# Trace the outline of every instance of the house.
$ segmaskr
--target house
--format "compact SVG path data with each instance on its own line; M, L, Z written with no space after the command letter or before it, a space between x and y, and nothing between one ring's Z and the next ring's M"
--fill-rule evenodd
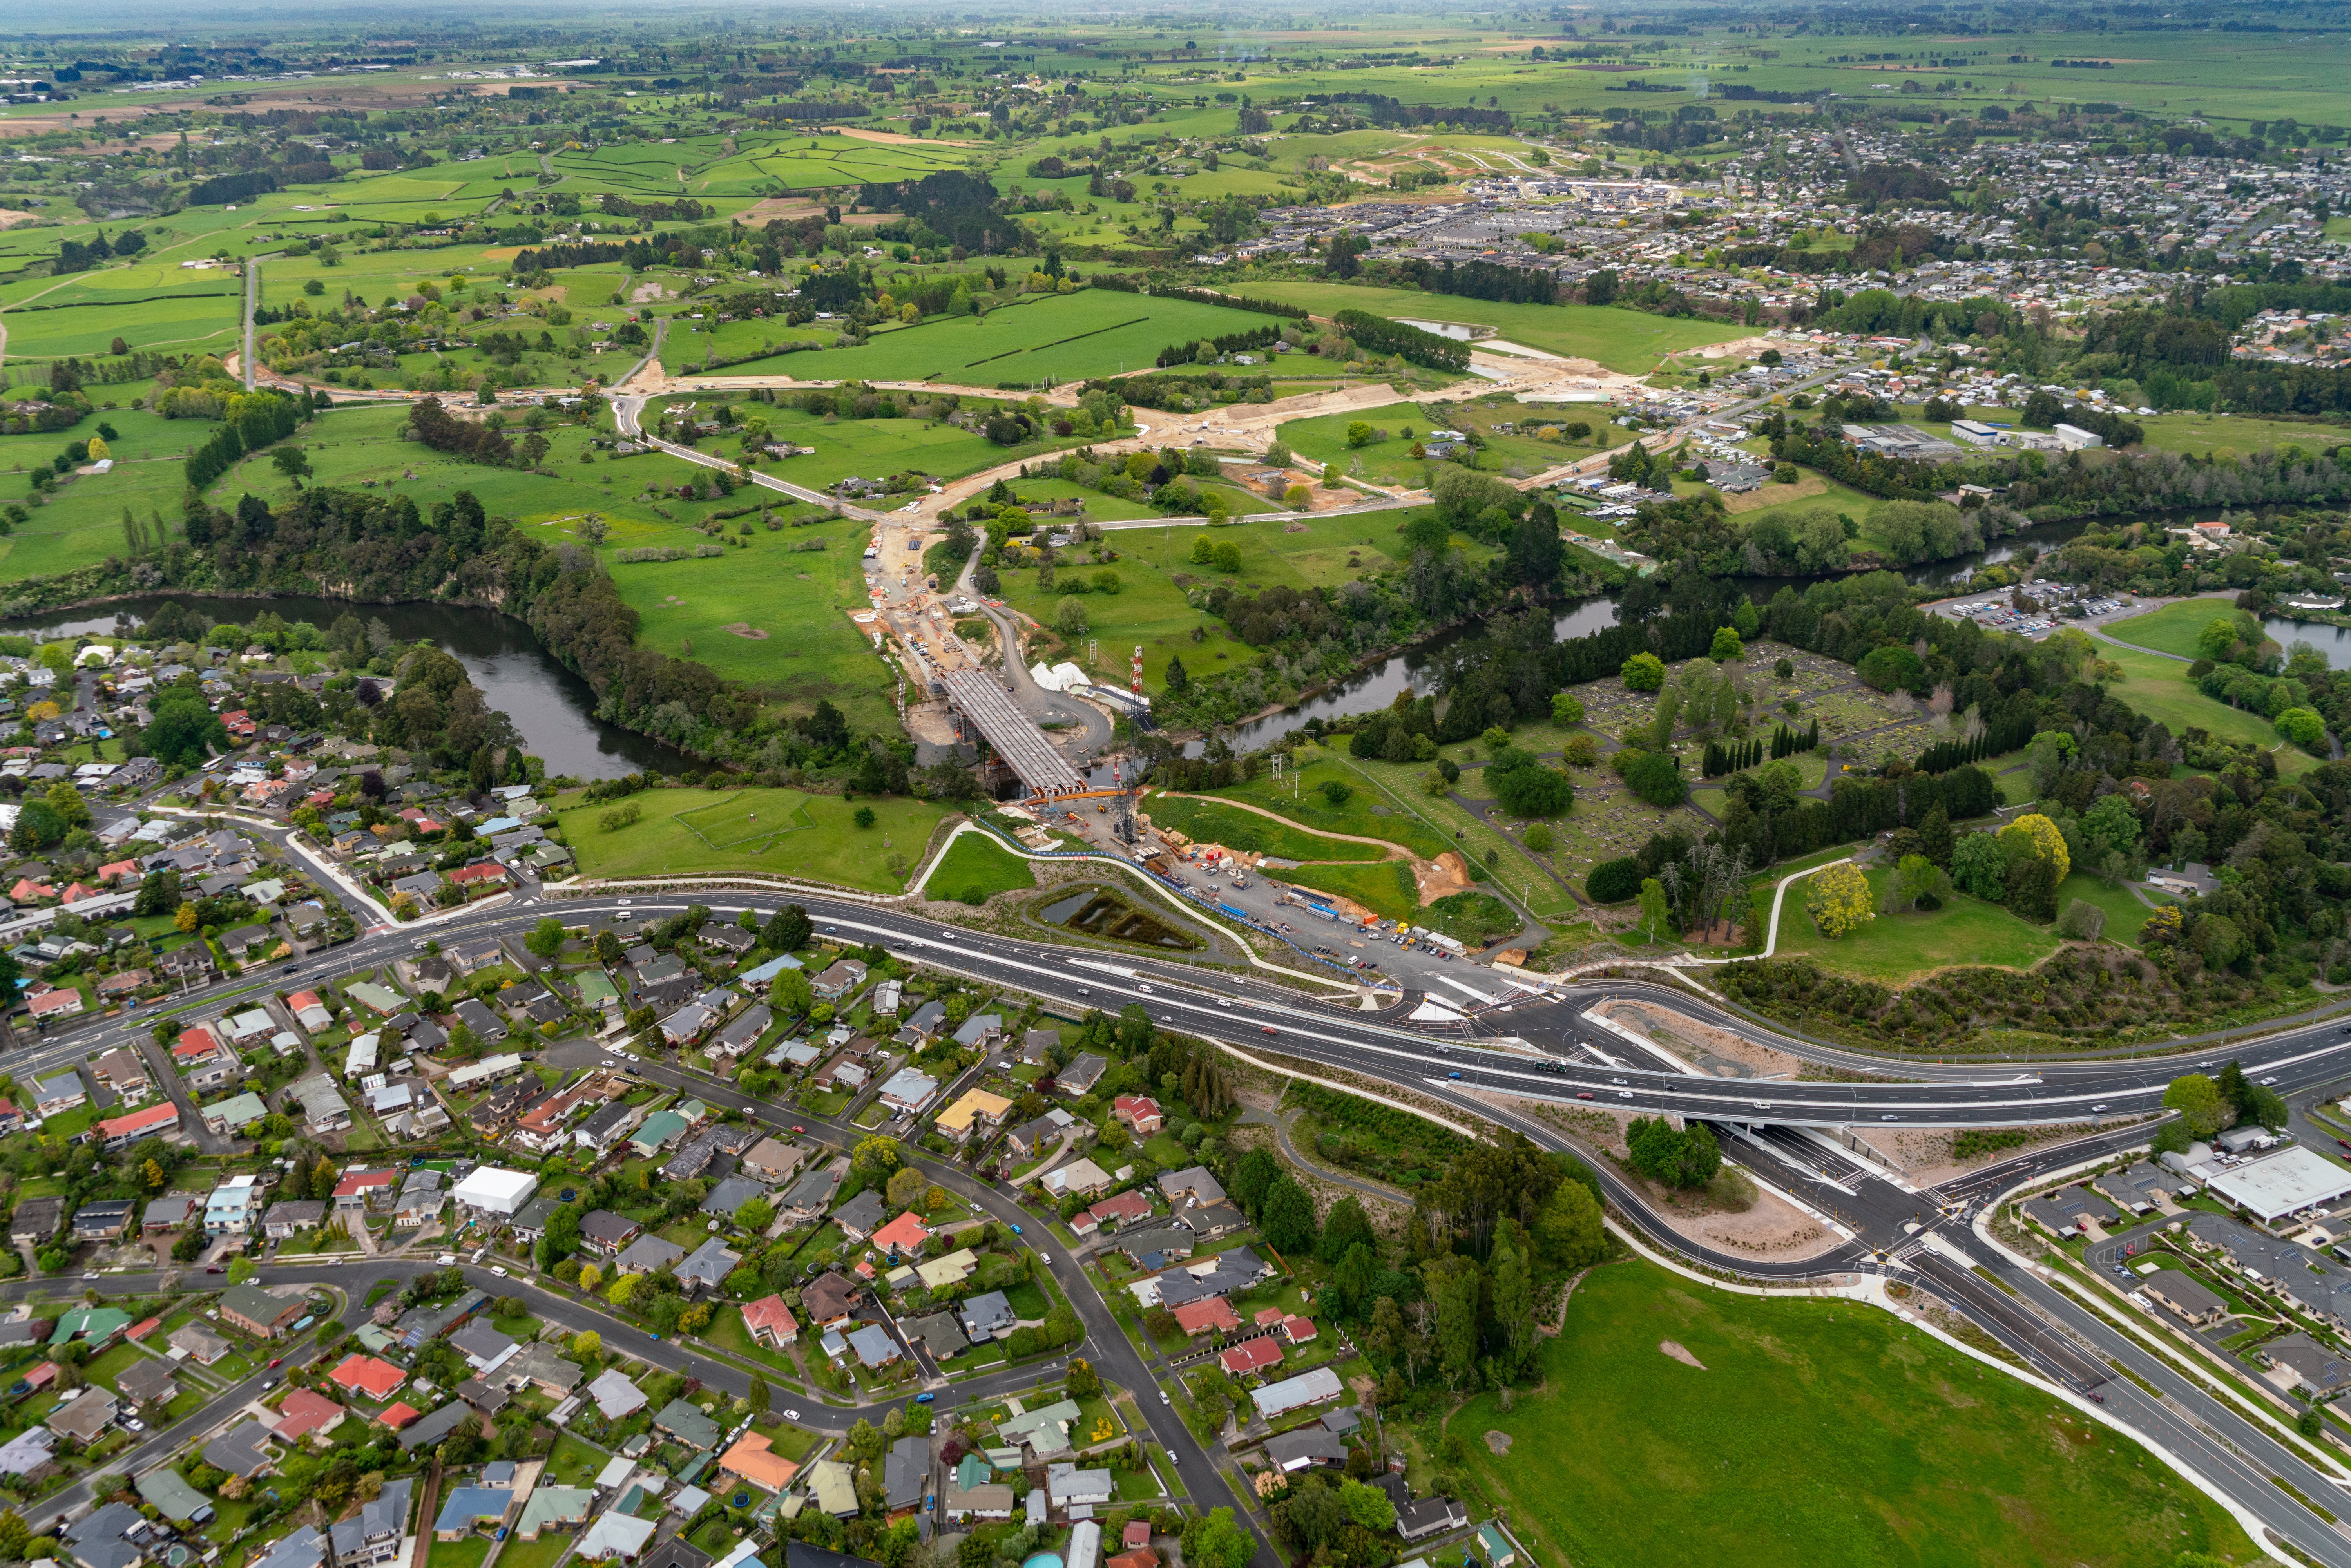
M687 1255L684 1249L658 1235L647 1235L640 1237L620 1254L616 1263L617 1271L623 1273L653 1273L665 1268L673 1270Z
M1160 1131L1164 1124L1164 1117L1155 1100L1148 1096L1121 1095L1113 1100L1113 1114L1115 1119L1129 1125L1139 1137L1148 1136Z
M406 1373L398 1366L369 1355L354 1354L347 1358L329 1374L330 1380L349 1394L359 1395L379 1402L390 1397L406 1378Z
M1196 1166L1181 1171L1163 1173L1156 1178L1163 1196L1177 1207L1221 1202L1228 1197L1221 1186L1204 1166Z
M799 1331L797 1321L779 1295L772 1295L745 1304L739 1309L742 1321L754 1343L783 1351L797 1338Z
M2137 1287L2144 1294L2199 1328L2213 1326L2231 1316L2227 1302L2185 1272L2164 1268L2144 1277Z
M586 1396L597 1404L600 1412L607 1421L618 1421L643 1407L648 1402L643 1393L630 1380L618 1371L607 1370L587 1387Z
M937 1116L934 1124L939 1131L957 1139L965 1139L977 1133L984 1136L1000 1123L1012 1105L1011 1100L977 1088L968 1091Z
M1485 1556L1489 1568L1515 1568L1517 1557L1515 1547L1492 1521L1479 1526L1476 1539Z
M756 1198L765 1199L768 1191L762 1183L748 1176L735 1176L724 1178L715 1185L699 1207L701 1213L731 1218L743 1205Z
M790 1181L806 1158L806 1151L799 1145L765 1136L741 1156L739 1168L746 1174L764 1182L779 1186Z
M607 1256L615 1256L640 1234L642 1228L636 1222L607 1210L598 1209L590 1212L580 1219L579 1228L580 1238L589 1247Z
M267 1106L257 1093L246 1092L200 1109L200 1113L207 1130L217 1135L233 1135L268 1114Z
M1009 1446L1029 1448L1038 1458L1044 1459L1071 1451L1069 1431L1081 1413L1075 1401L1065 1398L998 1421L998 1437Z
M486 1166L475 1168L452 1189L451 1197L462 1214L494 1224L508 1222L525 1207L537 1189L538 1177L531 1174Z
M832 1329L851 1320L853 1305L863 1293L862 1289L841 1274L828 1270L802 1289L802 1310L809 1313L810 1322L820 1329Z
M1343 1467L1349 1455L1346 1444L1326 1431L1310 1427L1275 1435L1267 1440L1262 1448L1269 1460L1283 1472L1293 1472L1313 1466L1331 1468Z
M1047 1145L1077 1124L1069 1113L1057 1109L1006 1133L1006 1147L1019 1158L1030 1158L1041 1152Z
M218 1310L223 1322L263 1339L276 1339L291 1322L311 1312L305 1299L299 1295L283 1299L254 1284L231 1285L219 1298Z
M170 1234L183 1229L192 1213L197 1211L203 1200L199 1195L182 1192L172 1192L150 1201L142 1213L142 1233L149 1237Z
M1334 1370L1324 1365L1252 1391L1250 1396L1259 1417L1270 1422L1290 1411L1340 1396L1344 1391Z
M120 1239L130 1227L135 1206L131 1200L114 1200L83 1205L73 1216L73 1233L76 1241L109 1241Z
M722 1436L720 1429L701 1409L684 1400L673 1398L653 1417L655 1428L698 1450L709 1450L716 1446Z
M900 1325L910 1347L919 1343L938 1362L970 1348L953 1311L944 1310L919 1317L901 1320Z
M1153 1210L1149 1198L1141 1191L1131 1190L1100 1200L1092 1206L1085 1213L1098 1227L1123 1228L1151 1217Z
M883 1223L887 1208L882 1194L870 1188L859 1193L832 1215L833 1221L851 1241L862 1243Z
M275 1466L277 1456L270 1445L271 1433L257 1421L248 1419L234 1429L213 1439L202 1450L204 1462L216 1469L248 1479Z
M34 1078L34 1104L37 1113L44 1119L63 1113L87 1102L88 1092L78 1073L69 1068L61 1071Z
M391 1169L373 1170L353 1168L344 1171L331 1194L338 1212L361 1212L382 1209L391 1206L400 1188L400 1173Z
M906 1437L893 1443L885 1453L883 1510L889 1515L906 1514L920 1507L930 1494L930 1442L925 1437Z
M706 1239L675 1267L676 1277L689 1296L701 1290L716 1291L741 1260L741 1254L726 1248L720 1238L714 1236Z
M459 1022L470 1030L478 1040L493 1042L505 1040L508 1032L507 1023L497 1013L478 998L467 998L453 1009Z
M885 1082L878 1093L882 1103L901 1113L911 1113L918 1111L936 1094L938 1086L935 1079L911 1066L900 1070Z
M976 1270L978 1258L967 1248L962 1248L935 1259L925 1260L914 1264L915 1271L925 1288L935 1292L943 1291L961 1283Z
M106 1152L114 1153L144 1138L161 1135L176 1129L180 1121L180 1111L177 1103L166 1100L120 1117L99 1121L94 1129L98 1141Z
M2291 1377L2293 1385L2304 1390L2314 1400L2336 1394L2351 1384L2351 1361L2299 1330L2255 1347L2280 1378Z
M916 1047L925 1046L935 1038L946 1020L946 1009L943 1003L936 1001L924 1003L899 1029L893 1037L897 1043Z
M84 1011L84 1000L78 989L69 987L56 987L28 998L27 1006L34 1019L42 1021L70 1017Z
M140 1477L135 1484L141 1500L153 1506L161 1518L190 1529L201 1528L217 1515L212 1502L175 1470L161 1467Z
M1082 1156L1054 1168L1038 1178L1039 1184L1051 1197L1057 1199L1069 1196L1089 1197L1105 1190L1113 1184L1113 1177L1090 1158Z
M1228 1300L1221 1295L1190 1302L1171 1311L1186 1335L1194 1336L1211 1332L1234 1333L1241 1327L1240 1319Z
M1274 1335L1260 1335L1228 1348L1219 1354L1218 1362L1226 1373L1234 1376L1255 1375L1280 1364L1283 1354L1280 1340Z
M852 1472L847 1464L834 1460L820 1460L810 1469L808 1491L819 1511L838 1518L848 1518L859 1512L861 1505L857 1497Z
M959 1305L966 1337L976 1344L987 1340L1009 1334L1019 1324L1019 1319L1004 1292L995 1290L968 1298Z
M1057 1092L1074 1098L1089 1093L1109 1067L1108 1060L1098 1053L1085 1052L1072 1059L1053 1076Z
M496 1330L486 1321L475 1320L462 1326L448 1336L449 1344L463 1355L475 1373L486 1375L494 1371L515 1354L518 1347L516 1341Z
M62 1228L66 1217L65 1199L60 1197L42 1195L24 1198L17 1204L9 1222L10 1241L20 1247L40 1248L54 1239Z
M860 960L845 958L834 962L811 980L810 987L816 999L837 1004L862 985L867 973L867 966Z
M516 1537L524 1541L536 1541L549 1528L573 1530L587 1522L598 1494L591 1489L543 1485L534 1487L514 1528Z
M214 1332L206 1323L192 1322L171 1333L167 1340L172 1346L187 1353L189 1357L206 1366L214 1364L236 1348L234 1343Z
M254 1222L262 1211L265 1194L258 1176L248 1173L227 1178L206 1197L204 1221L208 1235L249 1234Z
M1003 1036L1003 1016L998 1012L973 1014L952 1036L959 1047L984 1050L991 1049Z
M1064 1462L1047 1465L1047 1490L1051 1507L1065 1509L1084 1506L1105 1507L1115 1499L1115 1487L1112 1473L1108 1469L1081 1469L1075 1463Z
M713 1054L731 1059L741 1056L752 1047L774 1022L773 1011L763 1004L751 1007L724 1027L712 1040L709 1049Z
M644 1114L642 1108L615 1101L590 1114L573 1134L573 1142L601 1155L609 1152L640 1124Z
M578 1539L573 1552L580 1560L590 1562L614 1558L632 1563L652 1541L659 1528L659 1521L638 1518L609 1508Z
M91 1386L52 1409L43 1421L52 1434L85 1448L97 1440L117 1419L120 1410L115 1396L100 1387Z
M778 1213L790 1224L805 1223L824 1213L847 1173L850 1162L847 1155L835 1158L826 1165L810 1169L778 1200Z
M559 1399L569 1394L584 1375L580 1365L564 1359L545 1343L535 1341L525 1345L498 1369L497 1378L508 1390L517 1390L528 1385Z
M1209 1239L1243 1228L1248 1224L1247 1218L1238 1207L1228 1201L1188 1207L1175 1214L1176 1223L1199 1238Z
M772 1450L769 1437L747 1431L719 1458L718 1469L761 1489L780 1494L799 1472L799 1465Z
M872 1245L892 1254L917 1252L932 1234L919 1216L910 1210L872 1233L871 1239Z
M288 1393L279 1407L279 1418L274 1429L276 1437L288 1443L297 1443L313 1433L321 1434L331 1432L348 1415L341 1406L308 1389L296 1388Z
M453 1400L428 1414L399 1427L398 1440L404 1452L413 1453L420 1449L436 1448L451 1434L462 1428L478 1429L481 1418L475 1410L462 1400ZM392 1412L387 1410L381 1417L388 1425Z
M331 1539L338 1568L383 1568L397 1559L405 1536L414 1480L405 1479L385 1484L377 1497L363 1501L357 1516L336 1522L331 1528Z
M902 1357L901 1347L879 1323L862 1323L845 1336L848 1348L855 1353L861 1364L870 1370L891 1364Z
M287 998L287 1005L298 1024L308 1032L316 1033L330 1026L333 1017L316 992L305 990L293 993Z

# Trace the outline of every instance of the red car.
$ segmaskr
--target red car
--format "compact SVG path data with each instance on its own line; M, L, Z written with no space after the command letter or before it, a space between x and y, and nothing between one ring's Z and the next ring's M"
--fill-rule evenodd
M1272 1026L1261 1026L1262 1031L1269 1035L1277 1035L1279 1031Z
M805 1127L796 1125L791 1128L791 1132L797 1135L805 1135Z
M268 1364L268 1369L274 1370L281 1364L284 1358L280 1357L271 1359Z
M208 1266L205 1270L207 1274L219 1274L225 1271L223 1266L215 1264Z
M1593 1093L1589 1092L1579 1092L1576 1096L1579 1100L1593 1100L1594 1097Z

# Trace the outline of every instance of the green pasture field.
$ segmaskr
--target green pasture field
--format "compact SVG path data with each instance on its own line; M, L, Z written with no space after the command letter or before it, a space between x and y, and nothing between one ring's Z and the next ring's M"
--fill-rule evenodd
M1194 841L1213 842L1232 850L1303 862L1370 862L1386 859L1386 852L1376 845L1354 842L1313 832L1215 800L1177 797L1162 792L1151 795L1146 806L1155 826L1177 831Z
M1219 797L1240 800L1275 811L1282 817L1326 833L1343 833L1391 841L1423 859L1431 859L1457 846L1415 816L1405 813L1367 785L1357 768L1322 747L1308 744L1295 753L1296 766L1277 781L1268 775L1217 791ZM1336 805L1329 800L1321 788L1331 781L1346 785L1350 793Z
M806 342L830 342L839 332L832 323L814 323L798 328L790 327L779 317L717 322L714 317L699 323L684 317L673 318L664 337L661 362L673 375L705 362L714 351L727 361L764 358L780 345ZM733 367L727 363L710 372L722 373Z
M184 486L183 457L218 428L208 421L165 419L141 410L115 409L89 417L66 431L0 437L0 498L27 505L32 519L0 542L0 582L56 574L96 563L126 549L121 517L125 506L151 528L156 515L176 520ZM110 444L116 465L108 474L70 477L42 505L36 505L21 470L48 461L70 443L96 436L99 423L112 424L120 438ZM93 392L113 393L136 388L93 388Z
M2108 685L2112 695L2147 717L2161 720L2176 735L2195 725L2231 743L2254 745L2273 751L2281 776L2293 777L2317 766L2317 760L2281 739L2266 718L2207 697L2184 678L2187 666L2177 659L2108 643L2099 646L2098 658L2121 667L2125 679Z
M1364 864L1311 864L1266 873L1277 879L1345 897L1384 917L1409 923L1416 918L1421 904L1410 865L1397 860Z
M1610 430L1629 439L1631 434L1604 422L1598 445L1544 443L1527 436L1492 434L1499 412L1462 404L1444 409L1445 420L1433 421L1413 403L1401 402L1359 413L1316 416L1287 422L1280 429L1280 437L1295 452L1319 465L1336 462L1343 474L1376 484L1420 487L1427 482L1431 462L1409 456L1413 439L1425 440L1432 428L1476 428L1488 443L1479 465L1489 471L1532 475L1604 449ZM1347 446L1347 426L1359 421L1388 433L1388 438L1359 447ZM1410 440L1403 433L1408 427L1415 434Z
M1390 318L1496 326L1508 340L1561 354L1593 360L1610 369L1629 373L1647 373L1667 354L1749 336L1748 329L1689 319L1665 318L1613 307L1520 304L1336 283L1273 281L1249 284L1251 294L1305 307L1323 317L1351 308Z
M850 476L878 478L910 470L949 479L1081 444L1076 439L1048 439L1008 447L998 445L983 435L946 422L914 419L826 420L825 415L787 406L745 403L743 414L766 420L773 441L814 448L814 453L761 463L759 471L808 488L825 489ZM740 439L723 433L702 437L700 450L731 458L740 455ZM704 413L713 405L710 394L677 394L668 406L696 401ZM665 456L658 460L690 478L692 465ZM649 428L657 417L657 409L648 408L643 420Z
M2351 432L2346 424L2322 420L2280 420L2243 414L2215 414L2184 411L2151 416L2130 416L2144 433L2143 448L2220 457L2241 457L2293 444L2312 453L2341 444ZM1970 407L1963 417L2012 426L2019 423L2019 410ZM1944 439L1951 439L1949 423L1928 420L1912 411L1901 422Z
M2103 933L2104 939L2132 947L2139 947L2138 932L2154 909L2126 884L2109 885L2092 873L2077 871L2071 873L2059 887L2057 906L2062 913L2072 901L2079 899L2101 908L2107 917ZM2177 902L2161 894L2150 894L2156 905L2167 905Z
M925 894L935 900L948 900L977 904L997 894L1036 887L1033 865L981 832L965 832L953 842L925 884Z
M1897 987L1943 967L1981 966L2026 969L2056 951L2061 943L2052 931L2028 924L2004 908L1955 892L1940 910L1880 914L1854 933L1832 942L1819 934L1802 907L1810 882L1791 883L1782 910L1777 952L1783 956L1811 958L1827 969ZM1867 872L1873 898L1882 897L1890 872Z
M556 802L566 841L573 846L583 875L632 877L693 873L758 873L814 880L888 894L900 893L937 822L948 810L932 802L896 797L870 798L852 803L836 796L814 796L789 789L750 789L727 791L668 790L639 794L626 802L640 807L641 821L609 832L599 822L616 805L580 805L577 795L559 796ZM864 806L872 809L879 819L872 830L855 827L852 813Z
M1847 1301L1729 1296L1634 1261L1593 1270L1569 1298L1562 1334L1541 1341L1541 1385L1504 1409L1496 1395L1479 1395L1453 1416L1472 1473L1507 1513L1532 1561L1619 1568L1673 1561L1737 1563L1747 1568L1896 1562L1935 1568L1997 1563L2041 1568L2132 1568L2198 1551L2248 1560L2258 1552L2229 1515L2141 1448L2001 1371L1981 1366L1887 1313ZM1478 1436L1490 1430L1511 1439L1499 1457ZM1700 1364L1689 1367L1659 1349L1668 1339Z
M2174 601L2142 614L2108 623L2101 630L2116 640L2190 660L2197 658L2197 639L2212 620L2233 620L2233 596L2214 596Z
M135 295L114 298L84 291L57 291L35 304L11 308L0 318L8 361L105 355L118 336L132 348L223 354L235 349L241 315L240 284L216 272L203 275L214 283L211 293L185 291L162 298Z
M1013 481L1025 505L1061 499L1075 499L1082 505L1087 519L1094 521L1139 520L1162 515L1146 501L1132 501L1094 490L1070 480L1032 478ZM1203 494L1216 486L1203 485Z
M397 439L407 414L401 406L353 406L317 418L292 440L310 455L317 484L378 487L413 496L421 508L468 488L492 515L510 516L551 541L569 538L591 512L607 524L606 557L622 598L640 612L643 645L696 660L796 713L828 696L861 728L890 722L893 677L843 612L869 605L859 562L868 528L852 521L768 531L754 517L750 546L715 558L639 563L613 561L612 552L633 546L694 547L710 542L695 526L712 515L758 500L771 502L780 515L804 514L805 506L768 490L705 501L636 498L643 485L673 486L695 476L692 466L663 455L581 464L590 434L568 423L549 426L549 475L475 465ZM18 535L0 562L0 580L48 572L102 558L120 548L120 505L111 489L116 475L78 481ZM245 458L207 494L216 504L230 505L246 489L278 503L291 493L266 452ZM151 501L170 515L181 481L179 464L157 462L147 499L133 502L142 518ZM72 505L73 538L34 550L48 517ZM824 538L822 551L796 551L793 544ZM728 625L769 632L766 640L728 632ZM834 430L862 431L860 422L846 422Z
M1145 683L1163 691L1167 661L1180 654L1188 672L1197 676L1255 656L1246 645L1227 636L1205 611L1192 608L1174 576L1220 581L1212 567L1191 565L1188 553L1205 529L1197 526L1120 529L1107 538L1121 557L1113 567L1123 583L1119 594L1082 596L1092 632L1108 651L1144 646ZM1400 513L1344 517L1308 517L1204 531L1213 543L1237 545L1243 558L1242 570L1231 580L1242 586L1305 588L1332 585L1395 564ZM1048 626L1053 625L1061 595L1038 591L1034 570L1004 573L1006 601ZM1489 558L1489 550L1457 536L1474 564ZM1192 643L1191 632L1206 627L1204 641ZM1362 565L1347 565L1352 554Z
M935 318L916 325L877 333L862 347L803 353L729 369L730 373L783 373L799 380L937 381L967 385L1060 382L1150 369L1160 351L1171 344L1228 335L1280 323L1277 318L1181 299L1129 294L1109 289L1084 289L1069 296L1033 296L971 318Z

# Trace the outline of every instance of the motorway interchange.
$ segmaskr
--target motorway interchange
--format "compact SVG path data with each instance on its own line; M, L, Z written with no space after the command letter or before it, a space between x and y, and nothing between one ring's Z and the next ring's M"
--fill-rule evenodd
M1981 1228L1992 1198L2042 1177L2142 1144L2171 1078L2232 1060L2294 1102L2351 1073L2351 1033L2334 1021L2287 1028L2244 1047L2186 1042L2178 1055L2038 1063L1899 1063L1781 1034L1681 988L1645 980L1590 980L1433 1030L1405 1022L1418 996L1372 1012L1352 992L1319 998L1265 969L1238 971L971 932L868 901L716 889L697 896L721 916L799 903L824 940L881 946L907 961L1038 999L1066 1015L1143 1005L1158 1024L1255 1056L1268 1052L1406 1089L1466 1124L1482 1121L1557 1151L1570 1143L1532 1104L1542 1102L1702 1119L1715 1128L1727 1157L1837 1233L1836 1249L1803 1260L1766 1261L1713 1251L1678 1234L1607 1164L1596 1166L1616 1218L1649 1249L1724 1272L1785 1284L1879 1277L1929 1291L2053 1384L2162 1449L2208 1486L2330 1568L2351 1568L2351 1539L2300 1507L2273 1477L2314 1498L2351 1482L2319 1471L2273 1433L1993 1246ZM1826 1134L1827 1128L2086 1125L2135 1121L1993 1166L1940 1187L1923 1188ZM1650 1044L1601 1024L1593 1009L1614 998L1646 1000L1823 1068L1902 1073L1901 1082L1729 1081L1688 1069ZM434 927L438 937L520 936L550 913L569 923L653 921L687 907L687 897L535 889ZM1119 1386L1148 1390L1153 1379L1075 1259L1049 1250L1049 1265L1085 1322L1085 1354ZM687 1358L550 1282L497 1281L547 1321L600 1331L608 1343L656 1364L682 1368ZM662 1061L632 1060L632 1072L844 1146L858 1134L795 1107L762 1105L716 1077ZM321 983L408 955L426 938L413 928L378 926L267 984ZM1196 1505L1233 1501L1222 1475L1170 1410L1144 1396L1135 1412L1175 1460ZM149 1014L23 1042L5 1064L18 1076L73 1061L152 1028ZM925 1159L941 1184L999 1219L1029 1218L1003 1187ZM254 1391L246 1387L140 1446L130 1464L153 1464ZM1035 1366L938 1390L940 1403L956 1406L1036 1381ZM348 1282L348 1270L270 1266L264 1282ZM881 1411L816 1408L806 1424L831 1430ZM236 986L233 981L170 1004L193 1014ZM724 1387L749 1374L704 1361L697 1375ZM162 1278L109 1277L109 1293L154 1289ZM16 1281L0 1295L35 1294L78 1281ZM428 1265L390 1259L370 1279Z

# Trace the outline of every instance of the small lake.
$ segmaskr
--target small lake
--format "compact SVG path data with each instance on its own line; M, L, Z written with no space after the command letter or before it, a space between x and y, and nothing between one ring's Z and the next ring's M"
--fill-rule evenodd
M1491 329L1483 329L1459 323L1408 319L1396 319L1401 324L1454 340L1467 342L1496 335Z
M601 779L650 769L675 775L698 768L692 758L672 747L594 717L595 698L587 683L555 659L525 623L511 616L486 610L424 602L371 604L302 596L263 599L156 593L0 623L0 631L39 637L114 634L120 616L141 622L171 601L182 604L219 622L246 623L266 610L289 622L308 621L324 630L346 613L383 622L396 642L431 641L460 661L492 708L506 712L522 736L525 750L544 759L549 774Z
M2296 642L2309 643L2324 654L2331 668L2351 668L2351 629L2328 623L2297 621L2284 616L2263 616L2262 623L2267 636L2276 641L2282 648L2290 650ZM2212 601L2215 619L2231 613L2226 600Z

